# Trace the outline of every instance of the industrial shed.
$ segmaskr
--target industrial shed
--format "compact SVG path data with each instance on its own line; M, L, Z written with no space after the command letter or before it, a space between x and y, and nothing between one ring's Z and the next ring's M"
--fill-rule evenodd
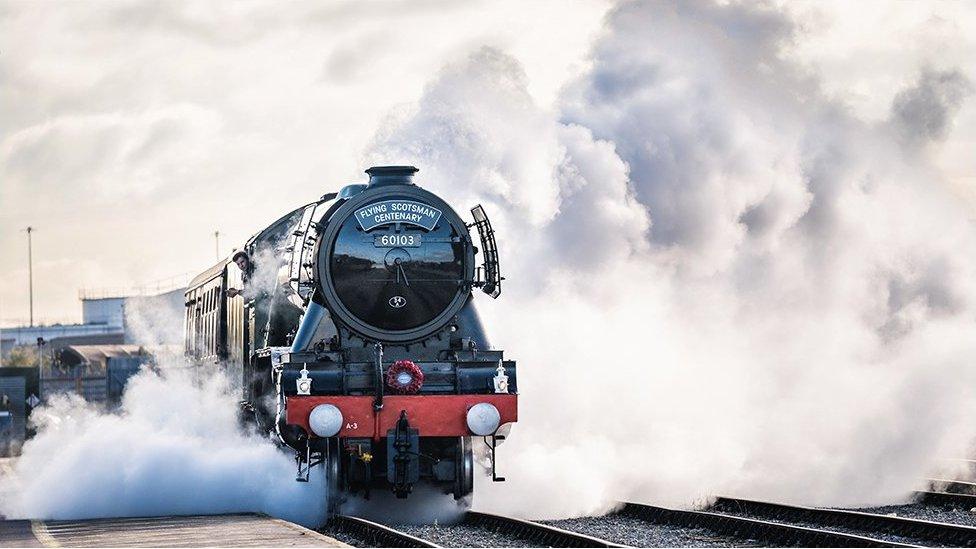
M143 347L135 345L111 344L109 345L68 345L57 350L50 365L45 369L41 381L41 390L45 398L56 393L72 392L78 394L90 402L103 403L109 408L118 404L127 381L144 364L151 363L152 357Z

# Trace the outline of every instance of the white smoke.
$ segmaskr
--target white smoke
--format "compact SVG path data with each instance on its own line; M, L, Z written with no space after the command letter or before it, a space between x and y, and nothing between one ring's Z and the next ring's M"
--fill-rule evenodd
M244 433L237 427L237 400L223 374L197 376L192 369L168 365L159 374L145 369L129 380L120 410L110 414L74 395L55 397L31 416L39 435L27 442L10 475L0 478L0 514L12 518L57 519L260 512L317 527L324 518L324 486L320 468L307 484L295 482L295 461L265 438Z
M927 158L952 126L951 118L970 89L960 72L923 69L918 82L896 96L889 122L865 122L819 91L818 81L789 58L796 28L788 17L769 7L743 4L627 2L614 9L592 54L590 70L566 88L555 113L534 104L516 58L486 47L446 67L428 86L416 106L392 116L367 153L368 163L416 164L419 182L460 207L482 202L499 230L505 291L500 301L479 300L496 344L519 362L520 422L500 452L506 484L479 483L476 505L536 517L592 513L625 498L689 505L722 493L831 505L890 502L906 496L942 457L963 454L973 437L976 294L976 241L971 223Z
M285 244L285 238L272 242L262 243L249 257L252 267L247 284L249 299L262 295L270 296L274 294L277 286L282 285L287 285L288 276L287 271L282 271L286 264L284 256L280 250ZM233 265L228 268L237 269Z

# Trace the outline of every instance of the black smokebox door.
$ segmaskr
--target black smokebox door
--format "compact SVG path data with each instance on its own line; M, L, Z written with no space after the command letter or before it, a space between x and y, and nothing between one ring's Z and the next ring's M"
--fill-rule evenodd
M376 235L395 234L393 225L378 227L366 234L352 218L346 220L335 243L331 268L336 294L348 310L364 323L383 330L409 330L431 322L449 307L460 289L464 276L463 247L455 241L459 236L450 224L442 221L429 232L418 229L409 230L423 235L422 244L416 247L393 247L375 246Z

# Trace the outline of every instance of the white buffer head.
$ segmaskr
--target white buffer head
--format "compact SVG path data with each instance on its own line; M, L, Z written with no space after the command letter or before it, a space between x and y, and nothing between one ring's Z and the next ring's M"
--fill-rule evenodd
M309 425L314 434L321 437L331 437L338 434L343 424L343 417L340 410L335 406L331 404L320 404L311 411L309 418Z
M500 414L496 407L489 403L477 403L469 409L467 413L466 419L468 427L475 435L486 436L493 434L498 429L500 421Z

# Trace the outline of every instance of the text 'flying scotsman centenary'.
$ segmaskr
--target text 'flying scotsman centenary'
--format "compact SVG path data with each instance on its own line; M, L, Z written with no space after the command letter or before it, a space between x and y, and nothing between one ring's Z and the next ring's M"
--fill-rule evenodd
M441 216L441 211L428 205L414 201L406 200L388 200L370 204L356 211L355 216L363 230L368 231L378 226L393 223L404 223L419 226L429 231L433 229Z

